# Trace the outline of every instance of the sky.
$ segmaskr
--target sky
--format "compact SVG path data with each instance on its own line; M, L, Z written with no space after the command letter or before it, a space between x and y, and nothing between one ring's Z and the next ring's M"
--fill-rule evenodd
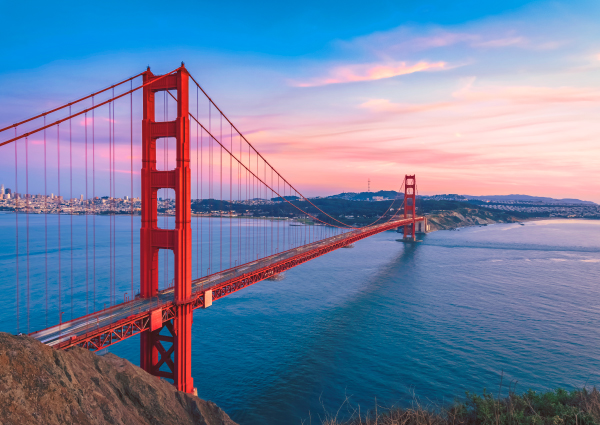
M0 2L0 40L0 126L8 125L143 71L149 65L155 73L169 72L182 62L257 149L303 193L312 196L366 190L368 178L374 191L398 189L404 174L416 174L420 194L456 193L474 195L521 194L600 201L600 4L597 0L484 2L471 0L284 2L114 2Z

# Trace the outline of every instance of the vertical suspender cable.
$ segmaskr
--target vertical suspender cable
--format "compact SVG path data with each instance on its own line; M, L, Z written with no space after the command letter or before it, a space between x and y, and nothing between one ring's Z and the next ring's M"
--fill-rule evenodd
M199 125L196 121L196 176L197 180L196 185L197 190L196 207L197 207L196 214L196 266L196 274L199 278L201 275L201 270L199 267L199 257L200 253L199 248L199 242L200 238L199 229L199 218L198 214L201 210L200 207L201 207L199 195L199 170L200 166L199 161ZM196 116L199 117L199 91L197 87L197 111Z
M233 260L232 259L232 200L233 202L232 195L233 186L232 177L233 177L232 173L232 169L233 161L232 163L233 145L233 130L230 125L230 150L231 154L229 155L230 161L230 175L229 184L230 188L229 207L229 245L230 249L229 264L229 268L231 268Z
M241 138L241 134L239 138L240 146L240 161L237 165L238 171L238 202L242 201L241 197L242 195L241 186L241 169L242 153ZM241 216L237 223L238 231L238 265L241 264L241 231L242 227Z
M133 197L134 199L133 180L133 109L132 105L133 103L132 99L133 93L130 93L130 201L130 225L131 223L130 232L130 246L131 282L131 287L130 291L131 299L134 299L133 278L134 280L133 242L134 232L133 228L134 224L134 204ZM133 90L133 80L130 81L131 90Z
M95 109L92 109L92 196L93 214L92 218L93 252L93 304L92 311L96 311L96 215L95 192ZM94 106L94 97L92 97L92 106Z
M74 207L73 196L73 189L72 166L72 119L69 119L69 153L70 175L70 198L69 202L70 208L70 266L70 308L71 312L70 316L72 320L74 318L73 313L74 315L73 307L74 309L73 298L73 285L74 279L73 272L74 274L73 255L73 211ZM69 106L69 116L71 116L71 106Z
M245 241L246 241L245 246L245 251L244 262L248 262L250 253L250 249L251 227L251 221L248 221L245 228L246 232ZM245 170L245 195L246 205L250 205L248 201L249 199L249 166ZM250 156L247 163L250 165Z
M58 305L59 323L61 319L60 315L62 310L62 296L61 273L61 237L61 205L60 174L60 123L57 126L57 176L58 176L57 180L58 184L57 197L58 231L58 286L59 290Z
M283 214L284 212L285 221L283 221L282 226L282 251L286 251L288 249L288 245L286 243L286 234L288 234L289 230L288 215L286 211L285 212L286 205L282 202L283 207L282 208ZM286 196L286 184L284 180L283 182L283 187L281 193L284 199Z
M26 187L25 193L26 201L26 256L27 278L27 333L30 333L30 269L29 246L29 221L30 203L30 199L28 187L28 182L29 178L28 173L28 137L26 137L25 146L25 155L26 171L25 175Z
M213 204L213 183L213 138L209 135L209 145L208 149L209 161L209 185L208 189L209 193L209 217L212 218ZM212 236L213 230L212 219L209 219L208 225L209 229L209 266L207 271L207 275L210 275L209 271L212 271L213 255L213 240ZM211 105L209 102L209 132L212 136L212 122L211 109Z
M48 194L47 187L47 152L46 135L46 131L44 128L44 214L45 256L45 315L46 327L48 327L48 257L48 245L47 222L47 216L48 212L47 203ZM46 116L44 116L44 127L46 123Z
M112 138L111 123L113 118L112 115L112 103L108 103L108 130L109 136L108 140L109 154L108 158L109 166L108 170L109 176L109 209L108 213L109 225L109 305L112 305L113 295L113 277L114 269L112 251L113 244L112 237L112 198L113 200L112 185Z
M254 237L254 251L253 260L257 260L259 258L260 242L260 231L258 219L260 215L257 215L254 221L254 228L255 232ZM252 198L253 198L256 211L256 215L259 213L258 206L256 203L256 199L259 197L258 194L257 176L259 172L258 161L259 158L257 154L256 159L256 170L252 178L252 185L253 193Z
M115 101L112 102L112 122L108 124L112 129L112 183L113 187L112 194L113 192L112 209L112 215L111 215L113 222L112 230L113 234L113 249L112 253L113 257L113 265L114 269L113 274L113 298L112 305L116 304L116 281L117 277L116 264L116 167L115 163L116 153L115 122L116 121L115 106ZM114 99L114 87L111 92Z
M16 323L17 333L19 333L19 288L19 224L18 201L15 196L15 230L15 237L16 261L15 266L16 264ZM18 193L18 154L17 143L14 143L15 149L15 193ZM15 127L15 137L17 137L17 127Z
M88 231L88 208L87 204L88 196L88 128L87 111L84 116L85 122L85 197L84 201L85 215L85 226L86 254L85 280L86 290L86 316L89 312L89 255L88 240L89 236Z
M218 213L219 217L219 271L223 270L222 265L222 213L223 209L222 182L222 147L220 142L219 145L219 156L220 160L219 177L219 209ZM220 116L220 137L219 142L223 141L222 134L222 116Z
M276 239L277 243L276 248L276 252L279 252L279 242L280 226L281 220L279 219L279 215L278 213L277 228L277 234ZM277 176L278 184L278 193L282 193L280 191L280 178L281 177ZM278 204L276 205L279 205L279 201L278 199Z
M271 221L271 254L272 256L274 252L273 249L273 233L274 235L273 228L273 220L274 218L272 216ZM271 168L271 188L273 187L273 172ZM271 189L271 194L270 198L274 198L273 190ZM274 212L274 208L272 211Z
M264 256L267 256L269 252L268 227L267 216L267 208L268 204L266 203L268 199L268 184L265 184L269 181L267 179L266 166L266 162L263 165L263 181L266 182L262 186L264 190L265 207L265 218L263 221L264 236L265 246Z
M204 178L203 171L203 130L201 130L200 147L200 213L202 214L203 208L202 209L203 193L203 187L202 183ZM200 269L199 274L201 278L204 272L203 265L203 224L202 215L198 218L200 219Z

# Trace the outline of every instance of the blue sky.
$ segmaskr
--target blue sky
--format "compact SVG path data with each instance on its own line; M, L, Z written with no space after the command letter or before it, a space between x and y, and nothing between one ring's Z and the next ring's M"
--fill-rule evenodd
M3 2L2 52L5 58L4 71L36 67L58 60L84 59L92 55L140 50L161 51L165 49L193 48L217 52L260 54L288 57L325 54L326 47L332 40L347 39L395 28L401 25L429 24L440 25L455 25L512 11L532 3L518 0L496 2L464 1L378 1L360 2L338 1L307 1L299 3L273 1L251 2L205 2L183 1L173 5L162 2L80 2L70 1L52 2Z
M181 60L268 159L309 194L325 194L347 190L363 190L368 177L376 190L394 188L400 174L418 173L424 193L505 194L514 192L557 197L579 197L600 202L600 179L599 117L600 109L600 1L515 1L490 2L466 1L303 2L299 4L279 2L180 2L175 5L156 2L62 2L55 4L36 2L1 2L0 89L0 124L12 123L137 73L150 64L156 73L171 71Z

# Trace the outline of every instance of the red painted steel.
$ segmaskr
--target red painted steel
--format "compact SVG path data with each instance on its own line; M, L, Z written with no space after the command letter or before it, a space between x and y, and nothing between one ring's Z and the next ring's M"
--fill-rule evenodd
M415 175L406 175L404 184L405 188L404 201L404 219L416 217L416 182ZM404 239L410 239L415 240L415 230L416 226L414 220L410 225L404 225Z
M189 393L193 392L193 380L191 376L191 341L192 307L190 303L191 295L191 240L191 191L189 110L189 74L183 65L176 73L167 77L155 76L148 69L144 74L142 140L142 225L140 237L140 256L141 298L150 298L158 294L158 254L160 249L171 249L174 254L174 318L160 328L143 333L141 337L141 367L152 374L171 379L179 390ZM157 191L162 188L171 188L175 190L175 230L157 229ZM177 92L177 116L174 122L155 122L155 92L172 90ZM169 137L176 139L176 169L169 171L157 171L156 160L156 139ZM169 332L170 336L160 335L163 328ZM165 349L163 342L171 343L170 349ZM165 365L170 371L160 370Z
M334 237L330 238L332 242L322 244L316 243L314 248L285 259L269 263L269 257L262 260L266 265L251 272L240 275L211 287L196 290L190 298L188 304L193 309L204 307L204 294L206 290L212 291L213 301L223 298L228 295L318 257L381 232L395 229L415 222L424 221L424 216L404 219L396 220L367 229L347 233L345 238L341 239ZM147 331L151 329L150 318L154 311L162 309L162 315L163 325L171 321L177 313L176 302L170 302L146 311L135 314L113 324L91 330L82 335L78 335L53 346L58 349L64 349L74 346L80 346L93 351L108 347L129 337L142 333L142 338L147 334L159 335ZM127 309L127 302L121 306ZM165 377L165 373L161 372L160 376ZM227 273L227 270L219 273ZM159 362L158 358L155 364Z
M116 306L63 323L61 311L59 325L33 333L58 350L77 345L95 352L136 335L140 334L141 367L155 376L170 379L179 390L189 393L194 391L191 373L191 339L192 313L194 309L208 306L223 297L318 257L378 233L403 227L405 239L415 239L416 223L425 219L416 215L416 175L406 175L403 184L405 189L403 215L400 220L400 209L386 222L376 225L391 209L394 203L373 223L361 228L351 227L326 214L289 184L243 136L218 107L216 108L231 126L229 147L223 143L222 127L218 138L211 133L211 105L216 106L210 97L208 130L189 112L189 74L183 65L179 69L163 75L154 75L149 69L143 73L143 84L117 96L113 92L110 99L71 115L71 105L95 95L91 95L4 129L15 127L15 137L0 143L0 146L25 138L26 160L26 191L28 195L27 137L56 125L59 144L58 124L81 115L85 116L87 153L87 113L108 103L111 125L111 200L115 193L115 101L122 97L133 93L143 87L140 257L140 296ZM190 160L190 119L196 121L203 134L210 138L211 162L213 145L217 148L220 161L220 197L223 201L223 153L229 156L229 185L233 181L232 166L236 161L240 180L243 170L252 194L248 198L268 198L277 195L315 221L325 222L286 199L286 187L310 205L344 227L327 224L350 232L310 243L320 229L307 226L294 232L295 244L304 239L304 245L258 259L268 251L267 232L264 240L255 237L251 247L253 261L192 281L191 179ZM175 229L158 229L157 192L161 189L172 189L175 193ZM158 291L158 255L160 249L174 251L174 280L171 289ZM157 171L157 140L161 138L173 138L176 143L176 165L173 170ZM177 118L156 122L155 105L156 92L166 92L177 102ZM44 126L17 136L16 126L44 116ZM46 115L69 106L69 116L45 125ZM233 154L233 129L240 135L240 159ZM247 166L242 160L242 137L248 143ZM111 292L115 283L114 258L111 257ZM267 225L257 220L253 222L253 230L265 230ZM271 185L268 184L267 166L271 167ZM254 156L250 153L253 148L257 165L253 171ZM277 190L274 186L273 173L277 175ZM116 240L111 232L111 250ZM94 132L92 123L92 150L94 145ZM217 182L208 180L211 189ZM280 180L284 182L283 192L279 187ZM209 180L216 171L211 167ZM273 240L271 235L271 254L273 254ZM259 157L264 163L259 168ZM86 206L88 197L86 180ZM222 263L222 250L218 261ZM233 196L230 186L230 203ZM88 161L86 156L86 179ZM29 287L29 264L27 278Z

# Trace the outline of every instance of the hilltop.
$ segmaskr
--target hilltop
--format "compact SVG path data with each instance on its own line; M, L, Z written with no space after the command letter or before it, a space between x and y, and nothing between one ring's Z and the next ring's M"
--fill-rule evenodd
M504 195L491 195L481 196L450 194L428 195L417 195L417 197L424 200L443 201L460 201L464 202L473 201L496 202L500 203L505 202L515 203L522 202L527 203L550 204L561 204L574 205L578 204L587 205L598 205L594 202L571 198L558 199L554 198L518 194ZM401 192L381 190L377 192L346 192L324 197L328 199L342 199L356 201L391 200L405 195Z
M545 204L564 204L571 205L573 204L598 205L593 202L571 198L566 198L560 199L527 195L512 194L510 195L497 195L481 196L461 195L468 200L474 200L494 202L521 202Z
M90 425L96 424L215 425L237 425L214 403L178 391L170 384L149 374L127 361L112 354L100 356L78 347L65 351L57 351L27 336L14 336L0 331L0 423L6 425L49 424L67 424Z

